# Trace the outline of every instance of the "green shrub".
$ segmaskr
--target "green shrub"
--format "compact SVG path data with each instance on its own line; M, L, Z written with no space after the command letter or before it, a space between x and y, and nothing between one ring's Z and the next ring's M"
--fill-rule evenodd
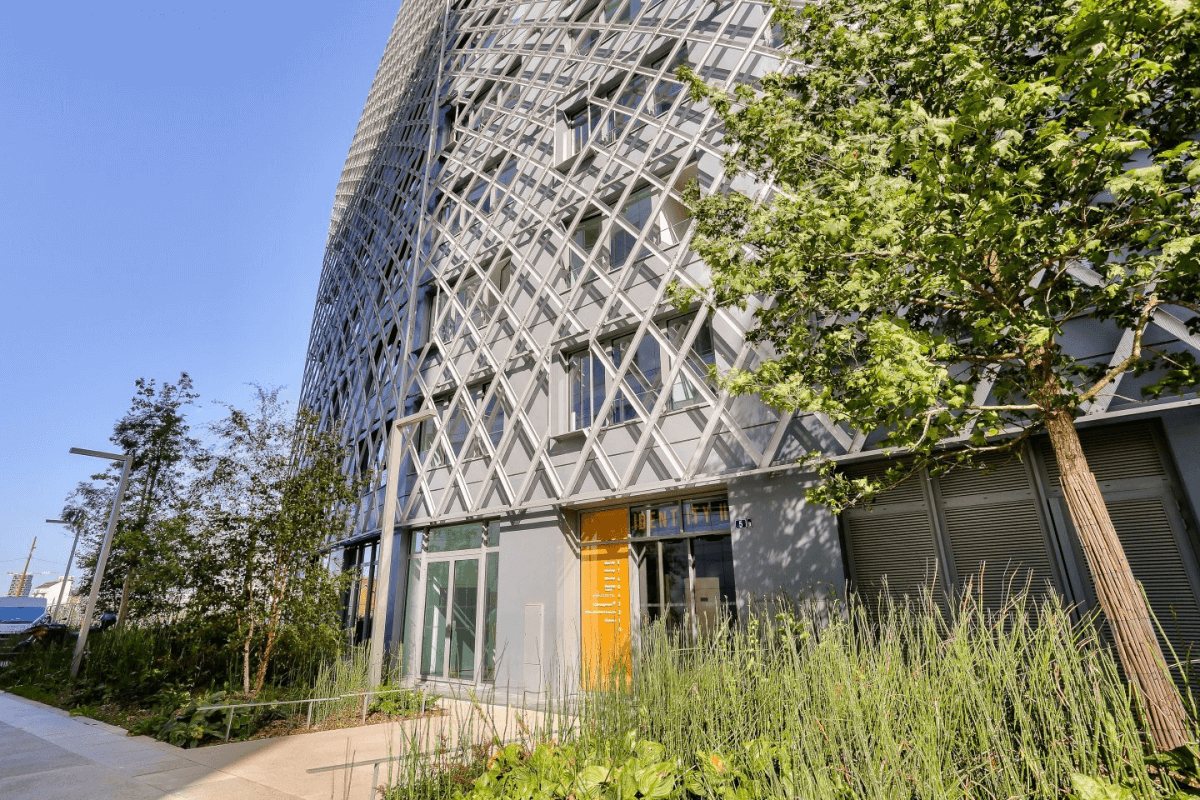
M383 685L378 689L389 693L374 696L369 707L370 713L378 713L392 717L408 717L418 715L424 710L432 709L436 704L433 697L417 690L403 688L392 685Z
M260 706L230 710L216 709L203 709L202 707L237 702L238 698L221 691L196 697L190 697L163 720L154 734L158 739L180 747L189 748L212 742L225 740L228 729L230 741L247 739L269 722L283 718L286 714L281 706Z

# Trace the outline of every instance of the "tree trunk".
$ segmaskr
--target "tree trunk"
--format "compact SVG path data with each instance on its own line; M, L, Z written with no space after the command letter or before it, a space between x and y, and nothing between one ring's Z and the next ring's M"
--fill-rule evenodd
M121 627L126 620L131 586L134 570L131 565L127 570L123 581L120 601L117 614L116 627Z
M251 624L242 644L242 672L243 694L249 696L250 692L251 674L251 667L250 669L252 641L254 633L254 626Z
M1156 638L1150 612L1140 585L1134 577L1096 480L1085 458L1070 409L1059 409L1046 414L1047 428L1060 471L1063 494L1093 578L1098 601L1108 620L1121 664L1137 690L1145 708L1153 744L1161 751L1171 750L1189 743L1186 714L1180 695L1171 679Z

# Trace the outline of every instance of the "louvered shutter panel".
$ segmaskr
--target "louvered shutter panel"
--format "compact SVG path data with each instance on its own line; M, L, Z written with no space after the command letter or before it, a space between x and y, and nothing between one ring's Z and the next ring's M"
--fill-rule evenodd
M1057 590L1057 568L1048 547L1048 538L1026 466L1015 459L994 458L986 462L987 470L958 468L937 477L946 532L950 544L958 591L972 591L989 608L998 610L1012 594L1027 588L1034 597Z
M1191 565L1195 565L1196 557L1177 511L1178 507L1151 424L1142 422L1081 431L1080 436L1088 462L1099 483L1116 530L1135 577L1143 584L1151 609L1179 659L1200 656L1200 610ZM1052 501L1060 507L1062 519L1070 524L1069 514L1062 499L1058 467L1047 441L1042 450L1051 484ZM1086 578L1094 603L1094 591L1089 573Z
M849 551L852 579L855 590L870 603L874 601L885 587L893 597L916 596L925 585L938 585L937 549L934 542L934 532L920 477L915 475L892 489L879 495L870 507L850 509L843 513L842 518Z

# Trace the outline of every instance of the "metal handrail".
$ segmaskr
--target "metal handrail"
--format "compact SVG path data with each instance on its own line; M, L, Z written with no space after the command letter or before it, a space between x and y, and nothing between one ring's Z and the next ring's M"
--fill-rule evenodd
M259 701L253 702L197 706L196 711L226 710L227 714L227 722L224 741L228 742L231 737L232 724L235 711L244 708L308 704L306 728L311 728L313 723L313 712L315 704L321 702L333 702L358 697L363 697L361 719L365 724L371 697L396 693L418 691L405 687L349 693L327 698L312 698L293 700ZM421 708L418 716L423 715L427 712L426 702L429 695L421 691Z

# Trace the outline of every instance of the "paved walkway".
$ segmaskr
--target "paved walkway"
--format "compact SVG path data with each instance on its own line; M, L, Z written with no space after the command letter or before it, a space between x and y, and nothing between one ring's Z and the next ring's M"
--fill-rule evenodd
M0 798L7 800L44 800L48 797L77 797L92 800L243 800L370 800L379 796L372 785L373 761L407 753L415 740L422 751L463 740L485 742L497 734L503 741L518 738L524 726L536 726L529 713L500 706L473 706L465 701L440 700L443 716L183 750L143 736L131 737L122 729L5 693L0 691ZM378 780L384 783L388 767L382 766Z

